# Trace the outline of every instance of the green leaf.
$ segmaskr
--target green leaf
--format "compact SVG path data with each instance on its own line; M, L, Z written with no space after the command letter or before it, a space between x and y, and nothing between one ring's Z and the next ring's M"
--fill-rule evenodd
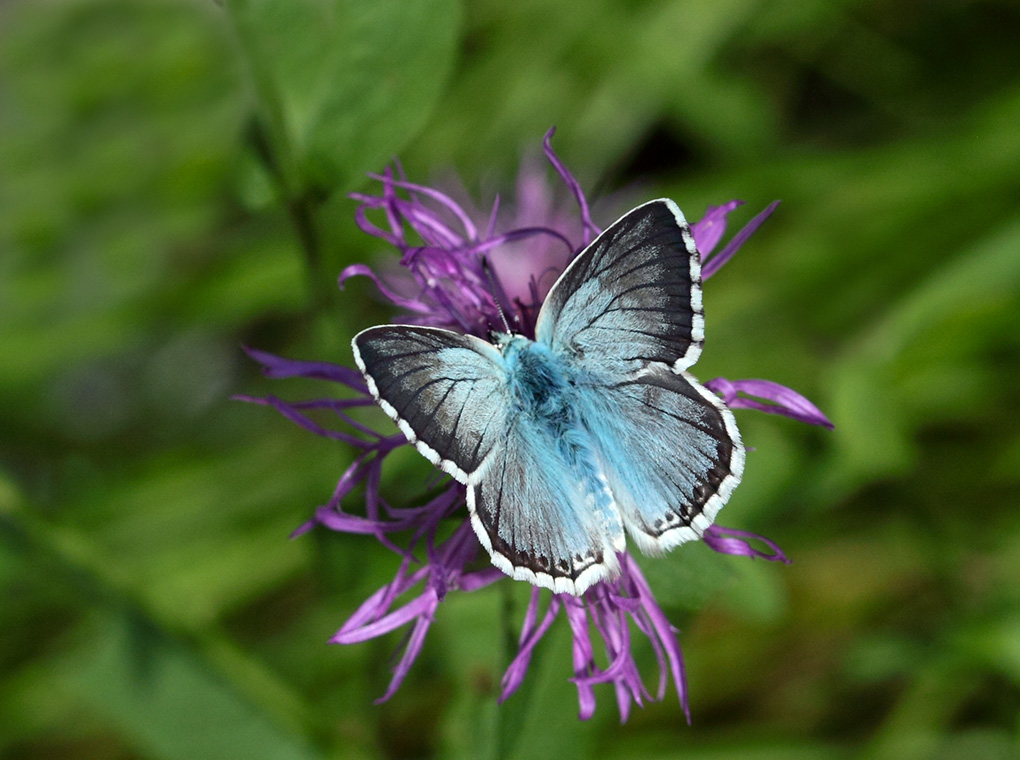
M572 640L568 623L564 614L552 627L538 646L544 650L540 662L533 662L526 679L534 680L524 692L513 696L504 704L506 708L515 697L520 701L527 699L527 704L513 707L505 729L517 728L517 736L508 736L504 730L500 740L509 758L551 757L560 760L570 760L594 756L593 734L578 718L577 689L569 679L572 674L570 669ZM598 705L595 721L602 720L607 714L613 719L616 708L610 688L604 685L596 690Z
M663 557L650 558L640 554L634 557L661 604L669 608L693 611L701 609L724 585L735 578L735 563L729 558L712 551L700 542L692 542Z
M195 651L128 610L119 613L111 609L106 612L90 646L68 664L65 683L61 684L117 728L119 734L149 757L221 760L240 759L307 760L322 757L306 740L283 729L270 716L242 696Z
M915 425L924 422L930 424L960 402L965 390L974 397L973 404L983 400L982 385L965 376L957 380L953 372L964 366L969 354L979 354L997 339L994 325L1010 322L1016 293L1020 285L1020 258L1015 254L1020 243L1020 219L1011 219L963 250L902 298L833 371L834 418L840 421L836 436L838 472L830 486L835 490L846 488L846 480L863 479L909 470L918 456L913 438ZM968 326L965 339L952 340L954 323L974 319L980 330ZM940 403L927 403L919 389L951 389ZM936 368L928 376L922 375L925 365Z
M450 74L459 36L460 8L457 0L378 1L332 0L294 2L290 0L229 0L227 7L237 27L254 79L275 150L275 158L290 196L295 197L308 190L342 191L355 185L366 171L378 170L391 156L400 151L428 120Z

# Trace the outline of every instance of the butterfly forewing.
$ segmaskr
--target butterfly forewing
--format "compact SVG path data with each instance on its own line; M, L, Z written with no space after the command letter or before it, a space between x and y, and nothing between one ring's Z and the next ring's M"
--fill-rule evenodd
M502 358L493 346L475 337L434 328L393 325L369 328L354 337L353 346L356 360L379 404L425 457L464 484L476 479L495 446L502 446L510 404Z
M693 365L699 357L704 337L699 255L690 229L677 205L666 198L640 205L612 225L575 258L554 285L542 307L536 330L537 338L566 357L575 357L580 361L608 365L617 370L637 369L650 362L661 362L679 370Z

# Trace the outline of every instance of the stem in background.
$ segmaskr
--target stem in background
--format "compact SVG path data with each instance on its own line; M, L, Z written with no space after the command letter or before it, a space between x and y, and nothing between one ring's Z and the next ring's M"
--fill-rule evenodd
M323 270L321 243L316 223L316 207L321 199L321 194L312 190L294 191L285 177L266 127L258 118L251 120L248 129L248 140L254 151L273 179L289 216L305 260L309 281L309 288L316 310L327 302L333 291L326 285L333 281Z
M512 659L516 646L516 636L512 621L514 617L515 606L511 584L504 582L497 584L501 591L501 601L502 655L499 669L494 680L496 685L494 696L496 702L491 735L493 742L489 756L495 760L503 760L511 754L513 743L507 735L508 723L504 714L506 705L497 704L501 690L501 679Z
M323 281L322 262L320 243L315 223L315 211L310 196L306 193L297 198L289 198L285 199L288 212L307 264L310 275L316 279L312 286L313 293L317 293L322 289L315 284Z
M518 689L506 702L496 705L493 729L493 744L490 756L498 760L504 760L514 754L526 722L531 712L533 694L539 671L532 667L531 672ZM495 699L499 698L503 676L517 652L519 629L521 618L516 594L518 583L505 580L498 585L502 593L501 621L503 632L503 655L500 670L495 679L497 685ZM540 653L536 652L532 660L541 659Z

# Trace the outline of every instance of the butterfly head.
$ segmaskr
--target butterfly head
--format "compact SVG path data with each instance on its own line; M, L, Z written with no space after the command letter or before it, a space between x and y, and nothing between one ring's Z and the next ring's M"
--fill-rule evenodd
M501 353L505 351L506 347L513 341L515 337L519 337L510 332L500 330L490 329L488 335L489 341L500 350Z

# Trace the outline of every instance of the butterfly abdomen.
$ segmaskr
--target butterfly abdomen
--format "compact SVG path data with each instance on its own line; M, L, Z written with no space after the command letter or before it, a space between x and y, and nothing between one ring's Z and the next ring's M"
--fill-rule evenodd
M616 551L623 550L623 526L612 495L598 462L597 454L591 434L579 416L578 389L570 370L559 356L548 349L544 344L517 337L508 342L502 352L507 363L507 374L516 408L515 413L522 416L531 435L548 453L549 460L559 460L570 475L576 490L573 498L593 513L599 515L598 523Z

